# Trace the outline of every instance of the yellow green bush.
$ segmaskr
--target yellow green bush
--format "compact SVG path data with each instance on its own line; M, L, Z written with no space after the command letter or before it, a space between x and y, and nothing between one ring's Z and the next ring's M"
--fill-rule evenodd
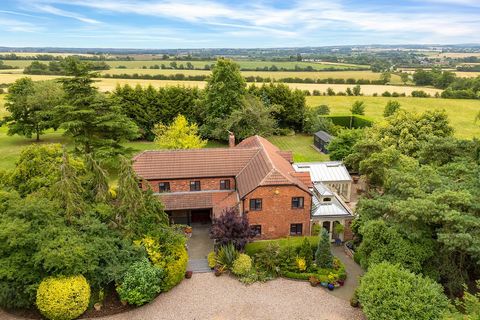
M243 276L247 274L248 274L252 267L252 259L246 254L239 254L237 258L235 260L233 264L232 271L235 275L239 276Z
M207 257L208 262L208 266L211 268L214 268L217 262L216 263L217 258L215 252L214 253L213 251L209 253Z
M176 243L160 244L157 240L150 237L145 237L142 239L134 242L135 244L143 246L147 252L150 261L156 266L164 270L166 274L162 284L162 291L168 291L176 285L181 282L185 275L188 262L188 254L183 242Z
M296 265L299 271L305 271L307 267L306 260L304 258L298 257L296 259Z
M84 276L80 275L79 276L65 277L50 277L43 280L40 284L37 290L36 303L39 310L46 318L53 320L70 320L78 317L85 312L88 306L90 298L90 287Z
M168 291L182 281L185 275L188 263L188 254L183 244L177 246L173 251L173 255L169 256L165 265L164 268L167 273L162 290L164 291Z

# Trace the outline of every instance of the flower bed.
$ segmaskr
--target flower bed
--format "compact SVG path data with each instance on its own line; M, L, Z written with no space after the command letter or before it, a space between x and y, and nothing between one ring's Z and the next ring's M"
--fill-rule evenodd
M341 261L331 255L329 239L321 236L307 237L289 238L251 243L246 246L245 251L252 260L252 265L249 271L244 270L241 275L237 273L239 280L245 283L252 283L258 281L266 281L278 277L282 277L310 282L314 286L320 284L332 290L336 287L342 285L347 276L345 267ZM221 248L218 255L210 254L210 259L216 262L216 267L217 275L231 269L231 265L234 260L238 258L238 254L231 252L234 248L226 248Z

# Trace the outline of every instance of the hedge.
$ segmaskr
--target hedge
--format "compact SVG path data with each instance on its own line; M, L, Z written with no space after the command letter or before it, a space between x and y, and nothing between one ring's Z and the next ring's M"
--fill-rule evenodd
M360 128L369 127L373 125L373 120L367 117L360 115L322 115L322 117L330 119L333 123L333 124L347 128Z
M290 237L273 240L261 240L246 244L245 251L248 255L253 256L260 251L264 249L268 246L272 244L277 244L280 248L285 247L289 245L294 246L300 246L305 238L307 238L315 251L318 244L318 236L310 236L306 237Z

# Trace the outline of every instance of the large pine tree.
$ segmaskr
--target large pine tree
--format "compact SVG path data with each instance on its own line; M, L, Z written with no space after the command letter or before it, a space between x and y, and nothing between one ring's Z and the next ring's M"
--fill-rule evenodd
M65 130L65 135L72 137L75 144L75 148L78 152L86 154L92 154L94 158L107 159L127 151L120 143L138 137L138 129L134 122L123 114L121 108L101 93L93 86L93 75L87 65L74 58L67 58L64 63L64 67L67 73L70 77L60 80L66 93L66 104L56 108L57 118L61 128Z

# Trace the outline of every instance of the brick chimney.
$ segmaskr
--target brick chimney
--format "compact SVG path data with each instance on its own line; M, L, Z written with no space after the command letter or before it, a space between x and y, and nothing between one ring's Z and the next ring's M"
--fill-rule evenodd
M235 147L235 138L234 133L229 131L229 147L231 148Z

